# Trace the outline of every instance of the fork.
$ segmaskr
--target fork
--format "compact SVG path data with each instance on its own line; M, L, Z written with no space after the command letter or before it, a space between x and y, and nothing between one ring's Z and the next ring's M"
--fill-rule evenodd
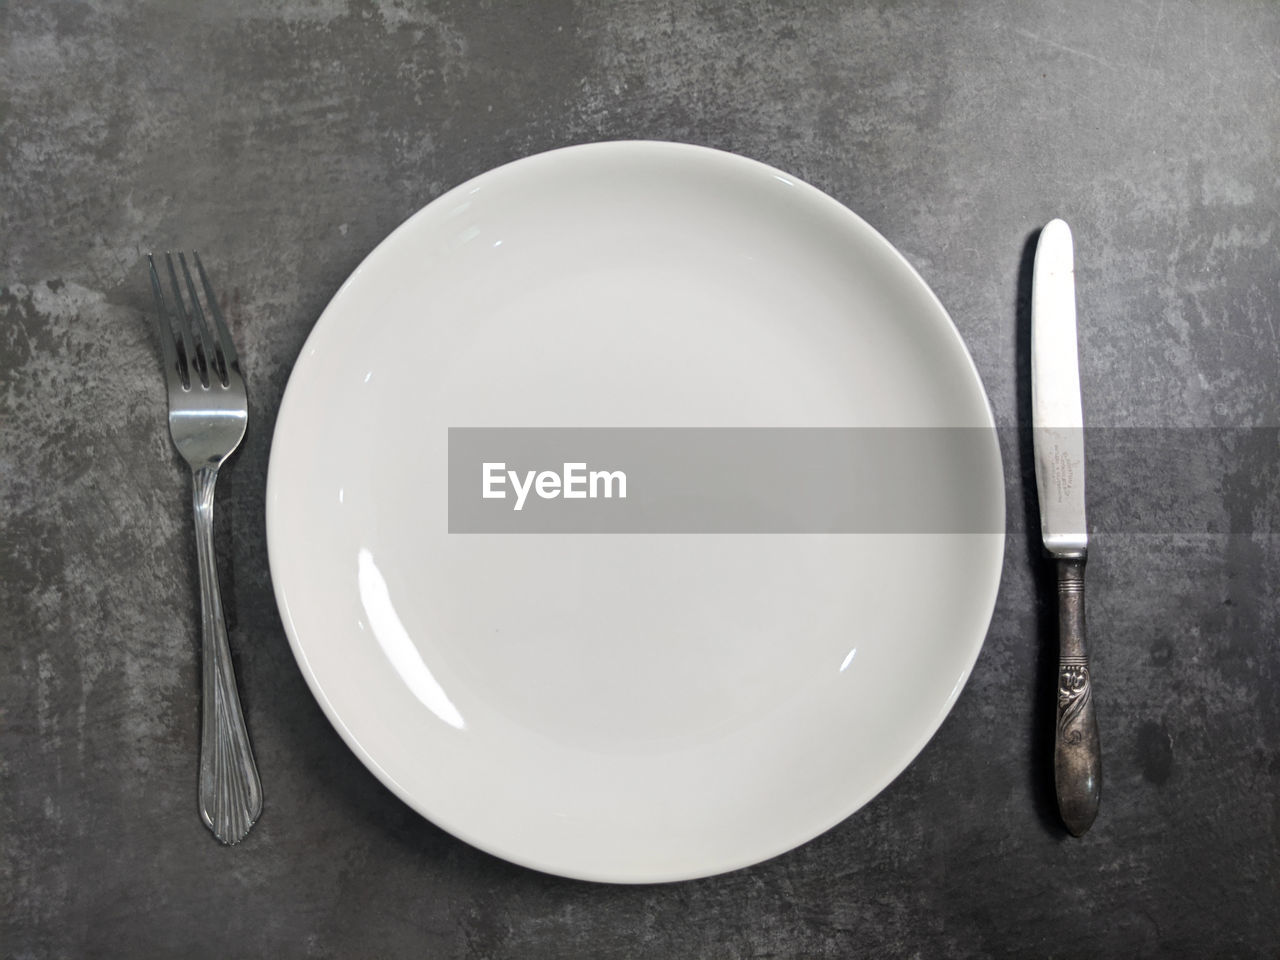
M177 254L186 290L185 300L171 254L165 256L173 303L166 301L154 256L148 253L151 284L156 303L168 390L170 431L174 445L191 468L202 613L202 712L199 787L200 812L204 823L224 845L241 841L262 812L261 786L237 691L218 584L213 539L214 493L218 469L239 445L245 433L248 413L246 392L234 345L199 256L192 254L208 310L206 315L183 253Z

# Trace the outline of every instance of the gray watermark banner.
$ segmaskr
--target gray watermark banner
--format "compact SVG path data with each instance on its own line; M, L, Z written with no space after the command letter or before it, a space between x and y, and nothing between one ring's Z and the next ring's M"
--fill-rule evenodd
M991 486L1000 482L991 465L997 442L994 431L967 430L691 429L548 429L454 429L449 432L449 531L456 533L757 533L982 532L1000 529L1004 514Z
M1030 429L936 428L454 428L449 430L448 519L450 533L1012 533L1038 529L1032 438ZM1280 428L1088 428L1084 433L1087 507L1090 533L1269 533L1280 505ZM1005 504L999 496L1001 477L992 467L997 452L1003 465Z

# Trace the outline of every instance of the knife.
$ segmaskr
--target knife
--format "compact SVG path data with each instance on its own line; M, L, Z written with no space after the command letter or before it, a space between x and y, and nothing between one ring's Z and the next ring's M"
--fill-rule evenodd
M1097 816L1101 784L1101 753L1085 634L1084 575L1088 543L1085 508L1083 423L1077 350L1077 333L1072 234L1066 222L1056 218L1043 228L1036 248L1032 290L1031 339L1034 462L1044 548L1056 560L1059 627L1059 659L1054 768L1059 813L1069 833L1083 836Z

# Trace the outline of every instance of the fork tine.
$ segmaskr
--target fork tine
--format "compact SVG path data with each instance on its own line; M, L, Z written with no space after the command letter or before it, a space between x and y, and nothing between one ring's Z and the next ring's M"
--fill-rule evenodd
M172 292L176 308L175 314L188 369L193 380L199 380L207 386L207 373L200 369L201 365L193 341L191 318L183 299L171 254L166 252L167 271L169 275Z
M171 317L164 295L152 253L148 253L147 257L149 265L150 278L156 305L157 323L161 344L166 376L172 387L175 381L185 388L187 384L187 374L184 364L180 361L176 348Z
M238 377L240 371L237 354L228 328L223 317L217 298L214 293L198 253L193 250L193 258L202 283L205 295L214 324L228 377L233 370Z
M218 343L212 336L184 254L179 252L178 257L191 305L191 314L194 320L194 326L200 341L211 384L215 375L224 386L228 383L225 360L221 358L218 348Z

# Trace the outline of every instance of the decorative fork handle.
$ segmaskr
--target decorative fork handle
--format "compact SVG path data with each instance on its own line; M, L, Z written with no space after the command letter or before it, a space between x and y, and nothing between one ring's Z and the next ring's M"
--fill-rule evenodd
M1055 783L1060 814L1069 832L1079 837L1088 830L1097 815L1101 784L1101 751L1085 637L1084 558L1058 559L1058 596L1060 645L1055 746Z
M243 839L262 811L262 790L238 695L221 602L213 541L213 511L217 466L206 466L193 469L193 498L202 610L202 719L199 791L202 820L222 843L233 844Z

